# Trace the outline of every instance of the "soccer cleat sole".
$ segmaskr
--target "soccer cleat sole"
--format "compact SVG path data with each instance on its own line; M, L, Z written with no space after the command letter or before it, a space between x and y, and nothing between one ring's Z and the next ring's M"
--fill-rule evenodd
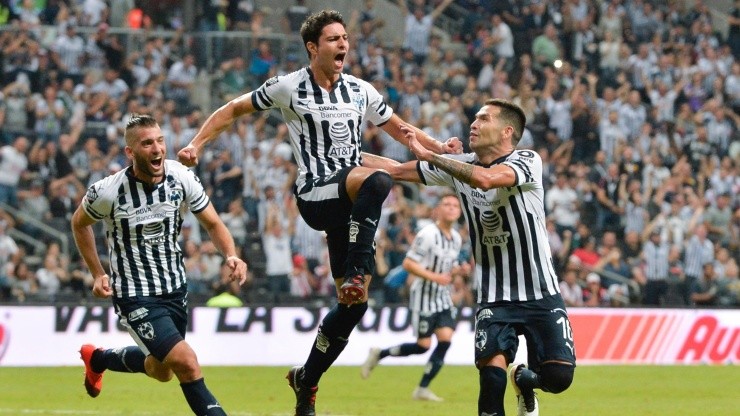
M363 286L359 286L352 284L341 285L343 286L340 289L342 293L344 300L350 303L358 303L362 302L366 294L365 290Z

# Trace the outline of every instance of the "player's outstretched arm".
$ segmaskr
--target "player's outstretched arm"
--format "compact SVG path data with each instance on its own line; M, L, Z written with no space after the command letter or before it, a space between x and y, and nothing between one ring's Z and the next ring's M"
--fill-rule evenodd
M362 157L363 161L362 166L377 169L381 169L388 172L394 180L418 183L423 182L416 167L417 161L414 160L402 163L391 159L373 154L363 152Z
M414 134L408 134L409 144L410 150L416 155L419 160L426 161L446 172L457 179L479 189L486 190L497 188L514 186L516 183L516 174L512 168L503 164L495 165L487 168L460 161L434 153L427 149L419 142ZM404 127L407 132L411 132L408 128Z
M87 215L80 204L73 216L71 222L71 227L73 235L77 248L91 273L94 278L93 292L94 296L101 298L106 298L112 295L112 290L109 283L109 277L103 267L97 252L94 233L92 227L96 220Z
M178 152L178 158L180 162L187 166L195 166L198 162L198 155L204 146L217 138L222 132L226 130L241 116L256 111L252 103L252 91L234 99L223 105L207 118L203 125L190 143Z
M238 281L241 286L247 281L247 264L237 256L234 240L230 232L218 215L212 203L209 203L208 207L199 213L195 214L200 223L206 230L215 246L222 254L231 270L230 276L232 281Z
M422 130L405 122L394 113L389 120L380 127L396 140L408 147L408 142L407 131L402 128L404 126L413 130L420 143L427 149L438 154L446 154L444 153L458 154L462 152L462 142L456 137L448 138L444 143L430 136Z

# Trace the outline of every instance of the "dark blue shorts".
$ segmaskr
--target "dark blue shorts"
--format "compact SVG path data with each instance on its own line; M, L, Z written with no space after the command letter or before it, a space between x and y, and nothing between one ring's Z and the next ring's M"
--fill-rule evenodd
M456 326L456 320L457 310L453 308L437 312L426 314L421 314L414 311L413 314L413 324L418 338L427 338L432 336L437 329L447 327L454 329Z
M176 344L185 338L188 320L187 313L187 290L184 286L167 295L146 297L114 298L113 303L122 325L127 328L129 333L146 355L151 354L160 361L164 361L164 359Z
M315 179L309 183L296 195L297 206L301 215L308 225L316 230L325 231L327 235L327 245L329 253L330 265L334 278L343 278L345 274L348 251L349 221L353 204L346 191L346 179L349 172L355 167L348 167L339 170L332 175Z
M537 372L542 362L554 360L568 362L575 365L575 355L572 330L561 295L558 295L535 301L496 304L482 307L476 314L475 343L475 361L500 353L504 354L508 363L513 362L519 345L518 335L522 335L526 338L528 353L528 366Z

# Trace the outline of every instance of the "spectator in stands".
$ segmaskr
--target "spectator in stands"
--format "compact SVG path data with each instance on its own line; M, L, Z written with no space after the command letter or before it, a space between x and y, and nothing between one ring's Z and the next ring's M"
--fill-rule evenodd
M28 264L23 259L19 259L15 264L13 269L12 274L8 275L8 279L11 287L11 295L17 302L23 302L27 300L38 292L38 283L34 272L30 269Z
M310 297L313 293L313 287L316 283L315 278L312 273L305 258L299 254L292 255L292 264L293 268L289 276L290 280L290 295L297 298L306 299Z
M290 293L291 284L289 277L293 270L292 254L290 241L290 237L294 232L294 221L292 215L288 220L288 224L283 224L282 215L277 211L280 209L277 205L273 205L268 208L266 213L264 234L262 236L262 241L263 247L266 257L266 276L268 285L274 302L280 302L281 297Z
M256 48L252 51L249 69L250 79L251 83L250 88L253 88L262 84L271 76L273 76L277 65L277 59L273 53L271 44L268 39L258 39Z
M577 279L578 275L577 271L572 269L564 271L562 280L559 284L561 294L567 307L577 307L584 306L583 288L578 283Z
M4 211L0 211L0 293L0 297L6 299L10 297L11 283L9 277L12 273L8 266L13 266L12 258L19 252L19 248L14 239L7 234L6 231L9 227L7 215Z
M0 148L0 203L8 204L13 207L18 207L18 198L17 193L19 184L26 171L29 162L26 153L29 147L29 141L26 137L20 136L14 140L12 145L6 145Z
M70 77L78 84L82 79L82 69L84 68L85 44L84 40L77 33L75 24L68 21L61 25L59 34L51 48L51 58L63 77Z
M295 3L287 7L284 12L282 20L283 32L287 34L299 34L301 26L308 16L312 13L310 8L306 4L305 0L295 0Z
M50 219L50 205L49 200L45 193L45 189L43 181L36 179L31 182L29 189L18 189L18 196L20 201L19 208L23 214L27 215L33 220L42 224L47 223ZM19 229L29 235L38 239L42 238L41 232L37 226L27 221L25 221L19 225Z
M58 257L52 254L46 254L41 267L37 269L35 274L38 282L38 295L45 299L53 301L58 293L62 290L63 286L67 286L70 278L66 268L60 266Z
M691 298L692 304L699 307L708 307L717 306L719 299L720 286L712 261L703 265L701 278L695 282L692 289Z
M167 73L165 88L165 94L166 98L175 100L178 109L183 110L187 108L190 104L192 91L195 84L198 69L195 65L195 56L189 53L182 57L181 61L175 62L169 69Z
M559 40L557 29L554 24L548 23L544 28L544 32L533 40L532 47L532 54L534 62L534 67L540 69L554 64L555 60L561 60L563 55L562 47Z
M237 251L239 251L244 247L247 242L248 226L250 222L249 216L245 210L243 202L240 196L234 197L234 194L228 195L233 198L228 204L228 208L226 212L221 212L219 215L224 223L230 231L237 247Z
M643 248L642 259L644 263L645 274L646 280L643 304L655 306L660 306L664 304L668 289L668 285L667 281L669 265L669 251L670 247L669 243L661 238L660 230L654 228L654 222L647 226L649 237Z
M442 13L454 0L442 0L429 14L424 8L417 5L410 11L405 0L398 0L397 3L403 16L405 16L405 33L403 47L413 50L414 59L419 66L423 65L429 53L429 46L434 20L438 18Z
M704 215L704 222L708 231L708 237L713 243L728 247L731 241L738 241L738 236L734 235L732 227L730 226L733 210L730 204L731 196L730 192L724 192L717 196L715 203L710 205L707 209Z
M605 307L610 305L607 289L602 288L600 276L596 273L591 272L586 276L586 286L583 290L583 295L584 301L583 306L592 307Z

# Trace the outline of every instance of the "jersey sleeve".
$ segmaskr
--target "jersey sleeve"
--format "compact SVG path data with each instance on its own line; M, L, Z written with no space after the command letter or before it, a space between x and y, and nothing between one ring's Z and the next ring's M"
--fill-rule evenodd
M94 183L87 189L85 196L81 202L81 207L86 214L94 220L99 221L110 214L112 210L115 201L114 196L114 185L113 176L109 176Z
M386 104L384 98L377 90L374 86L362 80L358 80L364 88L367 94L368 103L365 114L366 119L377 126L381 126L389 120L393 114L392 108Z
M290 100L291 87L294 83L292 80L296 73L286 75L272 77L265 81L262 85L252 92L252 103L256 110L261 111L273 108L279 108L286 107Z
M183 165L173 161L173 163L177 164L177 171L184 190L186 202L194 214L201 212L209 205L210 200L199 178L194 171L189 169Z
M541 186L542 182L542 161L538 153L530 150L516 150L502 163L510 167L516 172L516 181L515 186L530 185Z
M434 239L432 233L434 227L427 226L423 228L418 232L405 256L419 263L423 264L424 259L428 257L429 253L432 251Z

